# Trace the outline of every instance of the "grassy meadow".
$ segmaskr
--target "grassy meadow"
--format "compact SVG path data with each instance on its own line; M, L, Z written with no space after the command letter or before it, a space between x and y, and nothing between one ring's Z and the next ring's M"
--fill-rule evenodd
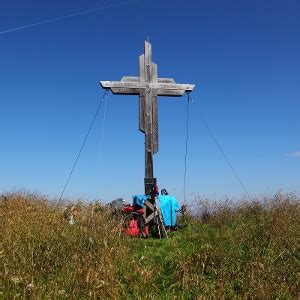
M1 232L1 299L86 299L91 298L108 299L165 299L238 298L274 298L295 299L300 297L300 199L292 195L277 194L273 197L259 199L255 201L219 202L199 201L194 207L197 212L197 216L188 216L180 221L188 223L185 228L169 234L169 239L158 239L150 238L145 240L124 237L119 223L108 208L98 205L78 203L77 221L71 226L65 218L63 212L65 204L57 204L42 196L26 193L13 193L0 196Z

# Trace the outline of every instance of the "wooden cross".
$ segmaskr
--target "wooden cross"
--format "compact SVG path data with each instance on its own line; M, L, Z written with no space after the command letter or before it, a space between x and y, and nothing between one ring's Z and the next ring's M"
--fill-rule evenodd
M156 178L153 177L153 154L158 153L158 113L157 96L168 96L177 97L181 96L186 92L191 92L195 85L189 84L178 84L171 78L157 78L157 65L152 62L152 53L151 44L145 40L144 54L139 56L140 73L140 77L124 77L119 81L100 81L102 88L111 90L113 94L118 94L139 95L139 130L145 134L145 194L150 196L156 184Z

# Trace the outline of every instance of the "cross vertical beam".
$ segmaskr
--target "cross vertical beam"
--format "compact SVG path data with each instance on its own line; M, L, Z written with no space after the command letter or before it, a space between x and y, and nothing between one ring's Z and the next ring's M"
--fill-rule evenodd
M152 61L152 48L150 43L145 42L144 54L140 55L139 60L140 67L140 71L139 82L146 85L141 96L140 94L140 107L142 108L140 111L140 129L145 135L145 177L144 181L145 189L145 194L147 195L151 194L153 188L156 184L156 179L154 178L153 161L153 155L158 151L157 112L157 93L151 88L150 83L154 83L157 82L157 66Z

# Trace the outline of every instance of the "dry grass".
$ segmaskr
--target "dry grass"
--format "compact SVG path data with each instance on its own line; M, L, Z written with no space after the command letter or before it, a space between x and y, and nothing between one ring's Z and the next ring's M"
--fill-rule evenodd
M299 201L295 196L278 194L271 199L265 199L258 201L233 203L229 201L222 203L203 203L202 210L204 217L201 221L203 227L199 227L200 232L186 237L191 246L189 256L184 253L178 270L178 275L184 289L194 291L193 296L202 293L208 295L233 297L237 296L270 298L281 297L300 297L299 291L300 228L300 208Z
M72 226L63 218L62 207L58 207L39 196L16 194L1 198L1 213L3 217L3 244L2 257L4 261L4 298L31 295L38 299L46 296L52 298L69 296L74 298L99 296L113 298L120 294L121 287L118 278L116 262L121 261L128 255L128 250L116 225L107 212L93 213L92 207L80 205L81 217L76 224Z
M233 203L229 201L216 203L200 201L197 207L202 218L190 217L187 228L173 233L168 240L145 240L127 239L122 236L118 222L112 218L110 211L104 208L96 212L93 205L77 203L78 219L75 225L71 225L63 218L63 206L56 206L43 197L24 193L1 196L0 203L2 233L1 256L2 262L3 298L115 298L186 298L191 299L207 297L224 298L242 297L247 298L299 298L300 244L300 202L295 196L278 194L271 198L248 202Z

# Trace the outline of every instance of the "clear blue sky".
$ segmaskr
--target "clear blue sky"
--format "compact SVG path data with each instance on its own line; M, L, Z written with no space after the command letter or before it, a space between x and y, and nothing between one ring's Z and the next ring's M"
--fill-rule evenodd
M196 195L211 197L241 196L243 191L203 123L200 116L204 117L251 195L272 194L279 189L299 193L300 159L300 2L296 0L268 0L158 1L139 0L129 4L15 31L0 34L0 127L1 131L0 150L0 192L23 188L47 194L53 197L59 196L103 92L98 84L98 80L119 80L123 75L138 75L138 55L142 54L144 41L149 35L153 48L153 60L157 63L160 77L174 77L178 83L195 83L196 87L192 95L194 102L190 107L190 132L187 177L187 190L190 200ZM108 100L103 145L100 159L100 141L103 111L99 115L66 191L66 197L102 198L108 201L119 196L128 198L134 194L143 192L144 165L144 137L138 130L138 96L110 96ZM187 100L185 96L179 99L160 97L159 102L159 121L160 151L155 157L155 172L160 188L166 188L182 201L185 140L185 109ZM112 4L119 1L65 1L30 1L13 0L0 2L0 31Z

